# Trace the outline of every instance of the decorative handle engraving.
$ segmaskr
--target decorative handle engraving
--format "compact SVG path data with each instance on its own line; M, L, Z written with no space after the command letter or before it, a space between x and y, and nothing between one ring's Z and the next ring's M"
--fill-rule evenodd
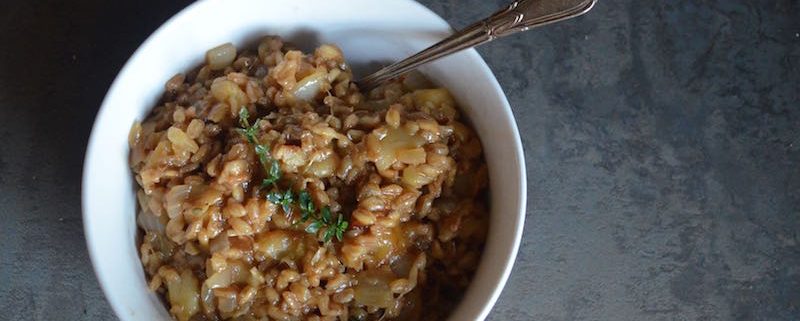
M589 11L595 4L597 0L518 0L509 5L506 9L498 12L486 19L489 33L497 37L507 36L514 33L528 30L532 28L552 23L573 17L581 15Z

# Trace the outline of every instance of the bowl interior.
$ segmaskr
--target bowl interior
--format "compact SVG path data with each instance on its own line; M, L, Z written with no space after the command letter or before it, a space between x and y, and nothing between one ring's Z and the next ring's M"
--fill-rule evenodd
M157 297L148 291L136 244L135 203L134 183L127 165L128 150L127 135L133 121L144 118L163 92L163 84L174 74L187 71L201 62L205 50L221 43L232 42L238 47L254 43L259 37L269 34L280 35L307 50L322 42L339 45L356 71L368 70L378 64L401 59L442 39L451 32L446 22L424 7L410 0L296 0L292 1L240 0L228 1L211 0L198 2L186 8L163 25L134 53L110 88L96 119L89 143L84 166L83 195L84 226L88 247L95 271L110 304L122 320L169 320L169 315ZM524 215L525 171L519 134L507 100L491 72L475 50L468 50L425 66L422 70L428 77L452 91L462 110L472 122L482 141L490 175L491 220L487 242L478 271L462 302L451 316L451 320L483 319L494 304L510 272L520 240Z

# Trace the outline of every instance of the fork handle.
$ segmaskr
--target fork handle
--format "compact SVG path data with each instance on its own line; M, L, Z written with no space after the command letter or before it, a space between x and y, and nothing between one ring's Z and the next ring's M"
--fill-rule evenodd
M508 35L579 16L591 10L597 0L517 0L504 9L495 13L491 16L465 28L426 49L403 60L385 67L357 82L360 88L367 90L371 89L388 80L403 74L429 62L462 50L480 45Z

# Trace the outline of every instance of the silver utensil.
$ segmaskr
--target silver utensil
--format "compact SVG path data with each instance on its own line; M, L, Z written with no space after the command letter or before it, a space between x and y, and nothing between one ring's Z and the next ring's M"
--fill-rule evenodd
M459 31L447 38L418 53L398 62L385 67L370 75L363 78L357 82L361 90L369 90L390 79L397 77L422 65L429 62L459 51L489 42L495 39L533 28L565 20L579 16L591 10L597 0L517 0L503 10L497 12L491 16Z

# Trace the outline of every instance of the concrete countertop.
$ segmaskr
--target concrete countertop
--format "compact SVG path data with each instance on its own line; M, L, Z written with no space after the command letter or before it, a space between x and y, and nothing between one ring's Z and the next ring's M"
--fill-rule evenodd
M685 1L602 0L588 16L495 42L479 49L508 95L519 125L526 154L529 196L524 238L512 275L489 320L800 320L800 2L793 0L761 1L733 0ZM4 138L0 158L0 320L115 320L99 288L88 259L81 225L80 182L83 155L93 118L110 83L129 55L157 26L189 2L185 1L70 1L14 1L0 11L0 134ZM422 0L458 29L506 4L507 0Z

